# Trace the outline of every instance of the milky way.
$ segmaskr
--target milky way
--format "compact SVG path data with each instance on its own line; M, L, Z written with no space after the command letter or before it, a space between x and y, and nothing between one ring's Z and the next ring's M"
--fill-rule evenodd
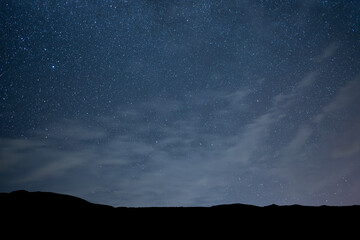
M0 1L0 191L5 192L21 189L71 194L93 202L121 206L205 206L235 202L259 205L277 204L336 205L360 204L360 76L360 3L356 1L252 1L248 0L230 1L113 1L109 0L95 1Z

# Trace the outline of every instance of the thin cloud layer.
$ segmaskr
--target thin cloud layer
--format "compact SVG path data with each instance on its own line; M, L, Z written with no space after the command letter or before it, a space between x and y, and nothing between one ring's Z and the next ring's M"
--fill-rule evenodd
M356 116L349 115L342 134L326 132L330 129L319 129L319 118L321 122L354 103L358 97L359 82L355 80L349 83L340 90L338 95L315 116L314 120L299 126L287 144L282 146L271 143L272 134L277 123L287 116L300 96L315 81L316 75L309 73L298 85L297 89L285 95L274 95L270 109L240 128L234 128L232 135L224 135L220 132L212 131L204 134L199 126L201 122L197 117L190 118L194 113L183 111L184 119L178 116L176 121L156 121L166 116L171 119L177 110L186 109L186 104L178 103L169 104L164 107L162 102L153 102L136 105L130 110L118 111L118 116L98 118L101 127L86 127L80 122L73 121L47 128L46 135L44 131L38 132L36 138L19 140L1 139L2 168L8 175L6 181L15 186L25 183L37 185L50 179L68 178L69 181L81 181L67 188L70 193L76 193L96 202L99 193L108 195L111 200L104 203L115 205L143 206L184 205L208 205L216 203L231 202L231 195L243 191L242 195L251 194L251 189L257 186L247 184L250 177L257 179L253 184L263 187L263 196L270 196L272 190L284 198L280 203L286 203L286 199L306 203L307 197L327 190L351 175L357 164L354 160L359 156L359 142L356 135L351 129L359 129L356 124ZM213 116L222 115L224 111L239 112L246 111L234 103L249 104L247 97L249 93L244 90L238 90L232 93L210 93L213 102L217 96L226 103L223 109L212 111ZM153 113L154 121L138 124L146 111ZM237 191L228 187L233 180L233 175L237 175L239 180ZM266 182L277 182L280 187L271 190L266 188ZM66 143L80 143L74 148ZM216 126L217 119L207 121ZM259 200L258 204L267 204L267 200ZM197 109L207 108L207 104L203 104ZM100 179L96 184L88 179ZM54 184L53 189L65 187ZM194 98L195 104L202 100ZM203 94L204 99L210 97Z

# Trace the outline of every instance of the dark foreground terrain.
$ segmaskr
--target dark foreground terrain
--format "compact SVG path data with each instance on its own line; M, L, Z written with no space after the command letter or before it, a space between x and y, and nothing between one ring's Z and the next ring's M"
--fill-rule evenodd
M343 207L327 206L316 207L295 205L287 206L281 206L273 205L262 207L241 204L221 205L209 207L181 207L159 208L132 208L120 207L116 208L105 205L94 204L79 198L67 195L44 192L15 191L10 193L0 193L0 210L2 222L2 229L15 226L20 229L24 227L35 226L41 229L56 227L61 229L76 228L80 226L86 226L87 232L99 227L120 228L125 231L130 230L136 235L149 229L163 231L167 230L178 231L179 235L183 230L191 228L209 233L209 231L218 230L220 226L235 231L246 231L251 230L255 235L267 232L269 228L273 230L290 230L295 228L300 235L305 229L323 229L324 233L328 233L332 231L338 231L340 226L346 226L345 234L357 229L360 213L360 206L347 206Z

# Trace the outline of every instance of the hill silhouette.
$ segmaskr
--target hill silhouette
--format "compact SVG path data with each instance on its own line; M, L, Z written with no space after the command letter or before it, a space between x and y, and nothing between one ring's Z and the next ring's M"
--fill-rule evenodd
M136 208L130 207L115 207L92 203L77 197L61 194L45 192L29 192L22 190L9 193L0 193L0 208L1 218L6 221L4 226L27 226L34 223L46 226L56 223L76 227L79 223L94 227L105 226L121 226L126 229L132 229L136 231L145 227L154 226L163 227L169 229L177 229L181 226L189 226L197 229L201 226L214 227L225 225L232 228L251 226L284 226L293 227L303 225L314 227L324 224L327 228L338 227L338 224L351 226L359 215L360 209L358 205L341 207L331 206L303 206L297 205L283 206L271 205L263 207L241 204L218 205L210 207L140 207Z
M61 212L66 211L73 211L77 212L86 211L94 211L117 212L129 210L136 211L142 211L155 210L159 211L163 210L174 211L196 211L200 210L213 211L241 211L245 212L250 211L256 212L287 211L302 211L300 212L309 211L360 211L360 205L344 206L325 206L327 205L317 206L288 205L280 206L274 204L262 207L258 206L238 203L234 204L215 205L210 207L120 207L114 207L107 205L92 203L78 197L72 196L71 195L48 192L30 192L23 190L19 190L8 193L0 193L0 211L16 211L20 210L25 211L57 211Z

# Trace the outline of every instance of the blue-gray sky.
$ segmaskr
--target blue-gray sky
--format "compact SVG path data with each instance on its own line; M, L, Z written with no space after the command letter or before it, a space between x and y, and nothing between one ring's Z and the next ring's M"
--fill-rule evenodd
M39 1L4 1L0 5L0 191L5 192L21 189L71 194L93 202L121 206L205 206L228 203L242 203L258 205L278 204L335 205L360 204L360 51L360 3L356 1L320 1L316 0L262 1L239 0L235 1L137 1L87 0Z

